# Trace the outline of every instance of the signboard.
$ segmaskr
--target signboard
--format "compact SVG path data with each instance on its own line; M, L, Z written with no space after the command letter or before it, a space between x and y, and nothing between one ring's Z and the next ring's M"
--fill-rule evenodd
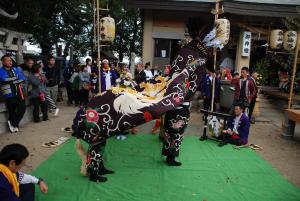
M251 48L251 32L243 32L242 48L242 53L241 55L245 57L249 57L250 56Z

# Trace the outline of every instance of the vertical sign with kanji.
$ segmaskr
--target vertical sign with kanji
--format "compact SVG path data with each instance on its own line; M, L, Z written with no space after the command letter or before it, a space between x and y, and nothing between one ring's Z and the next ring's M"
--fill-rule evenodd
M248 57L249 55L250 57L251 47L251 32L246 32L248 31L244 32L243 33L242 48L242 56Z

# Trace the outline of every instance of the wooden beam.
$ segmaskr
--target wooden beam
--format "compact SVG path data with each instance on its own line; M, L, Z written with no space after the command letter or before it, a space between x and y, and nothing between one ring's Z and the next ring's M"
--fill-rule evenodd
M300 123L300 110L288 109L285 110L288 112L288 117L289 119L298 123Z
M235 22L235 24L239 27L244 29L253 33L258 33L266 35L270 34L269 33L267 29L257 28L250 25L247 25L243 23Z

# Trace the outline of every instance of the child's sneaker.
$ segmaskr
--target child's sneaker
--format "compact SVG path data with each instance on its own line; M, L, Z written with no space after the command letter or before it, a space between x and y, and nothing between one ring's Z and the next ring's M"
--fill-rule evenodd
M8 126L11 133L17 132L15 130L15 129L11 124L9 120L8 121Z
M56 108L54 112L54 116L58 116L59 110L59 108Z

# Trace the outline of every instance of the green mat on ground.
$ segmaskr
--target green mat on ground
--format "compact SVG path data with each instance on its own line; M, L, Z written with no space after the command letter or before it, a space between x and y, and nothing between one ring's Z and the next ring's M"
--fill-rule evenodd
M43 195L37 190L37 201L204 201L281 201L285 200L292 201L300 201L300 190L295 187L287 181L275 170L262 159L253 151L249 149L235 150L229 145L221 148L213 141L200 142L197 137L185 137L182 147L181 155L179 159L184 165L180 167L170 167L166 166L161 155L161 145L156 136L146 135L130 136L126 141L118 141L114 139L110 139L106 148L105 157L107 168L117 171L114 175L109 175L107 183L89 183L88 178L80 176L80 160L74 148L74 138L56 152L46 161L36 169L33 174L44 178L49 186L49 191L48 195Z

